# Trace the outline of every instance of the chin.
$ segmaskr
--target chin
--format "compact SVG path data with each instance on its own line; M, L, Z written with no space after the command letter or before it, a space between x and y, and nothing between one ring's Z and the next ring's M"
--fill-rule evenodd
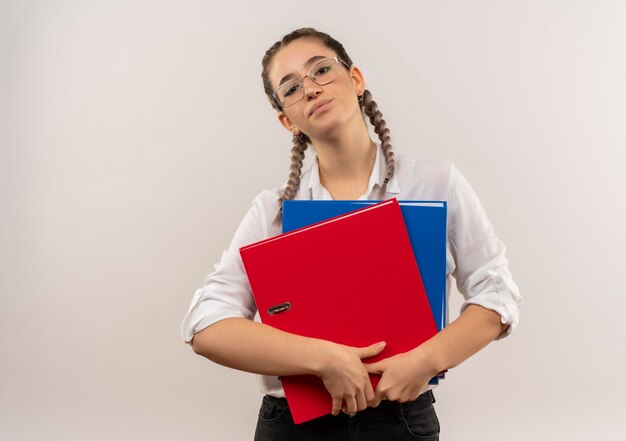
M311 121L311 127L312 131L317 132L324 132L340 130L342 126L345 127L349 125L349 119L345 113L336 109L332 109L332 111L328 111L323 114L319 115Z

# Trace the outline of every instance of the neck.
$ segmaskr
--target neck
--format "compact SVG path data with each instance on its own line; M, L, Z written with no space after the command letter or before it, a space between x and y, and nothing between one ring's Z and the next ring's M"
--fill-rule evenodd
M361 119L363 129L351 131L345 131L328 138L312 140L318 160L320 181L323 186L327 187L337 184L352 182L368 182L375 162L376 154L376 145L369 136L365 122Z

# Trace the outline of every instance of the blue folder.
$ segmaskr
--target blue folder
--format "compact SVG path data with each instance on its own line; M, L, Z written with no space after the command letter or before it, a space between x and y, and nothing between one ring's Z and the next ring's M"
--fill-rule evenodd
M446 326L447 320L446 265L446 234L447 206L446 201L399 201L406 227L430 305L438 330ZM287 232L356 210L381 201L374 200L284 200L283 205L283 233ZM443 373L440 378L444 377Z

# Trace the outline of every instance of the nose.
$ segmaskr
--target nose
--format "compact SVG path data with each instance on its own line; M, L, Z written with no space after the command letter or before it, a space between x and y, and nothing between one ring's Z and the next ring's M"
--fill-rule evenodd
M302 80L303 82L305 97L309 98L313 97L322 92L321 86L314 82L311 78L307 76Z

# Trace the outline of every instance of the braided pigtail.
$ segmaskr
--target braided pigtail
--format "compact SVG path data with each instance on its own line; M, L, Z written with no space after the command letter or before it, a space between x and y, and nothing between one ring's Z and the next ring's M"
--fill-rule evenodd
M305 157L305 151L307 150L310 139L304 133L300 133L300 135L293 135L293 142L290 170L287 186L283 192L279 200L279 211L275 222L278 222L282 220L282 216L283 200L292 200L295 198L299 188L301 175L301 170L303 165L303 161Z
M374 128L375 133L378 134L381 143L381 147L385 156L387 167L387 173L384 182L385 187L389 180L394 174L395 168L394 154L392 150L390 131L387 127L386 122L383 118L382 114L378 108L377 103L373 100L371 92L366 89L361 97L359 97L359 103L364 114L369 118L370 122Z

